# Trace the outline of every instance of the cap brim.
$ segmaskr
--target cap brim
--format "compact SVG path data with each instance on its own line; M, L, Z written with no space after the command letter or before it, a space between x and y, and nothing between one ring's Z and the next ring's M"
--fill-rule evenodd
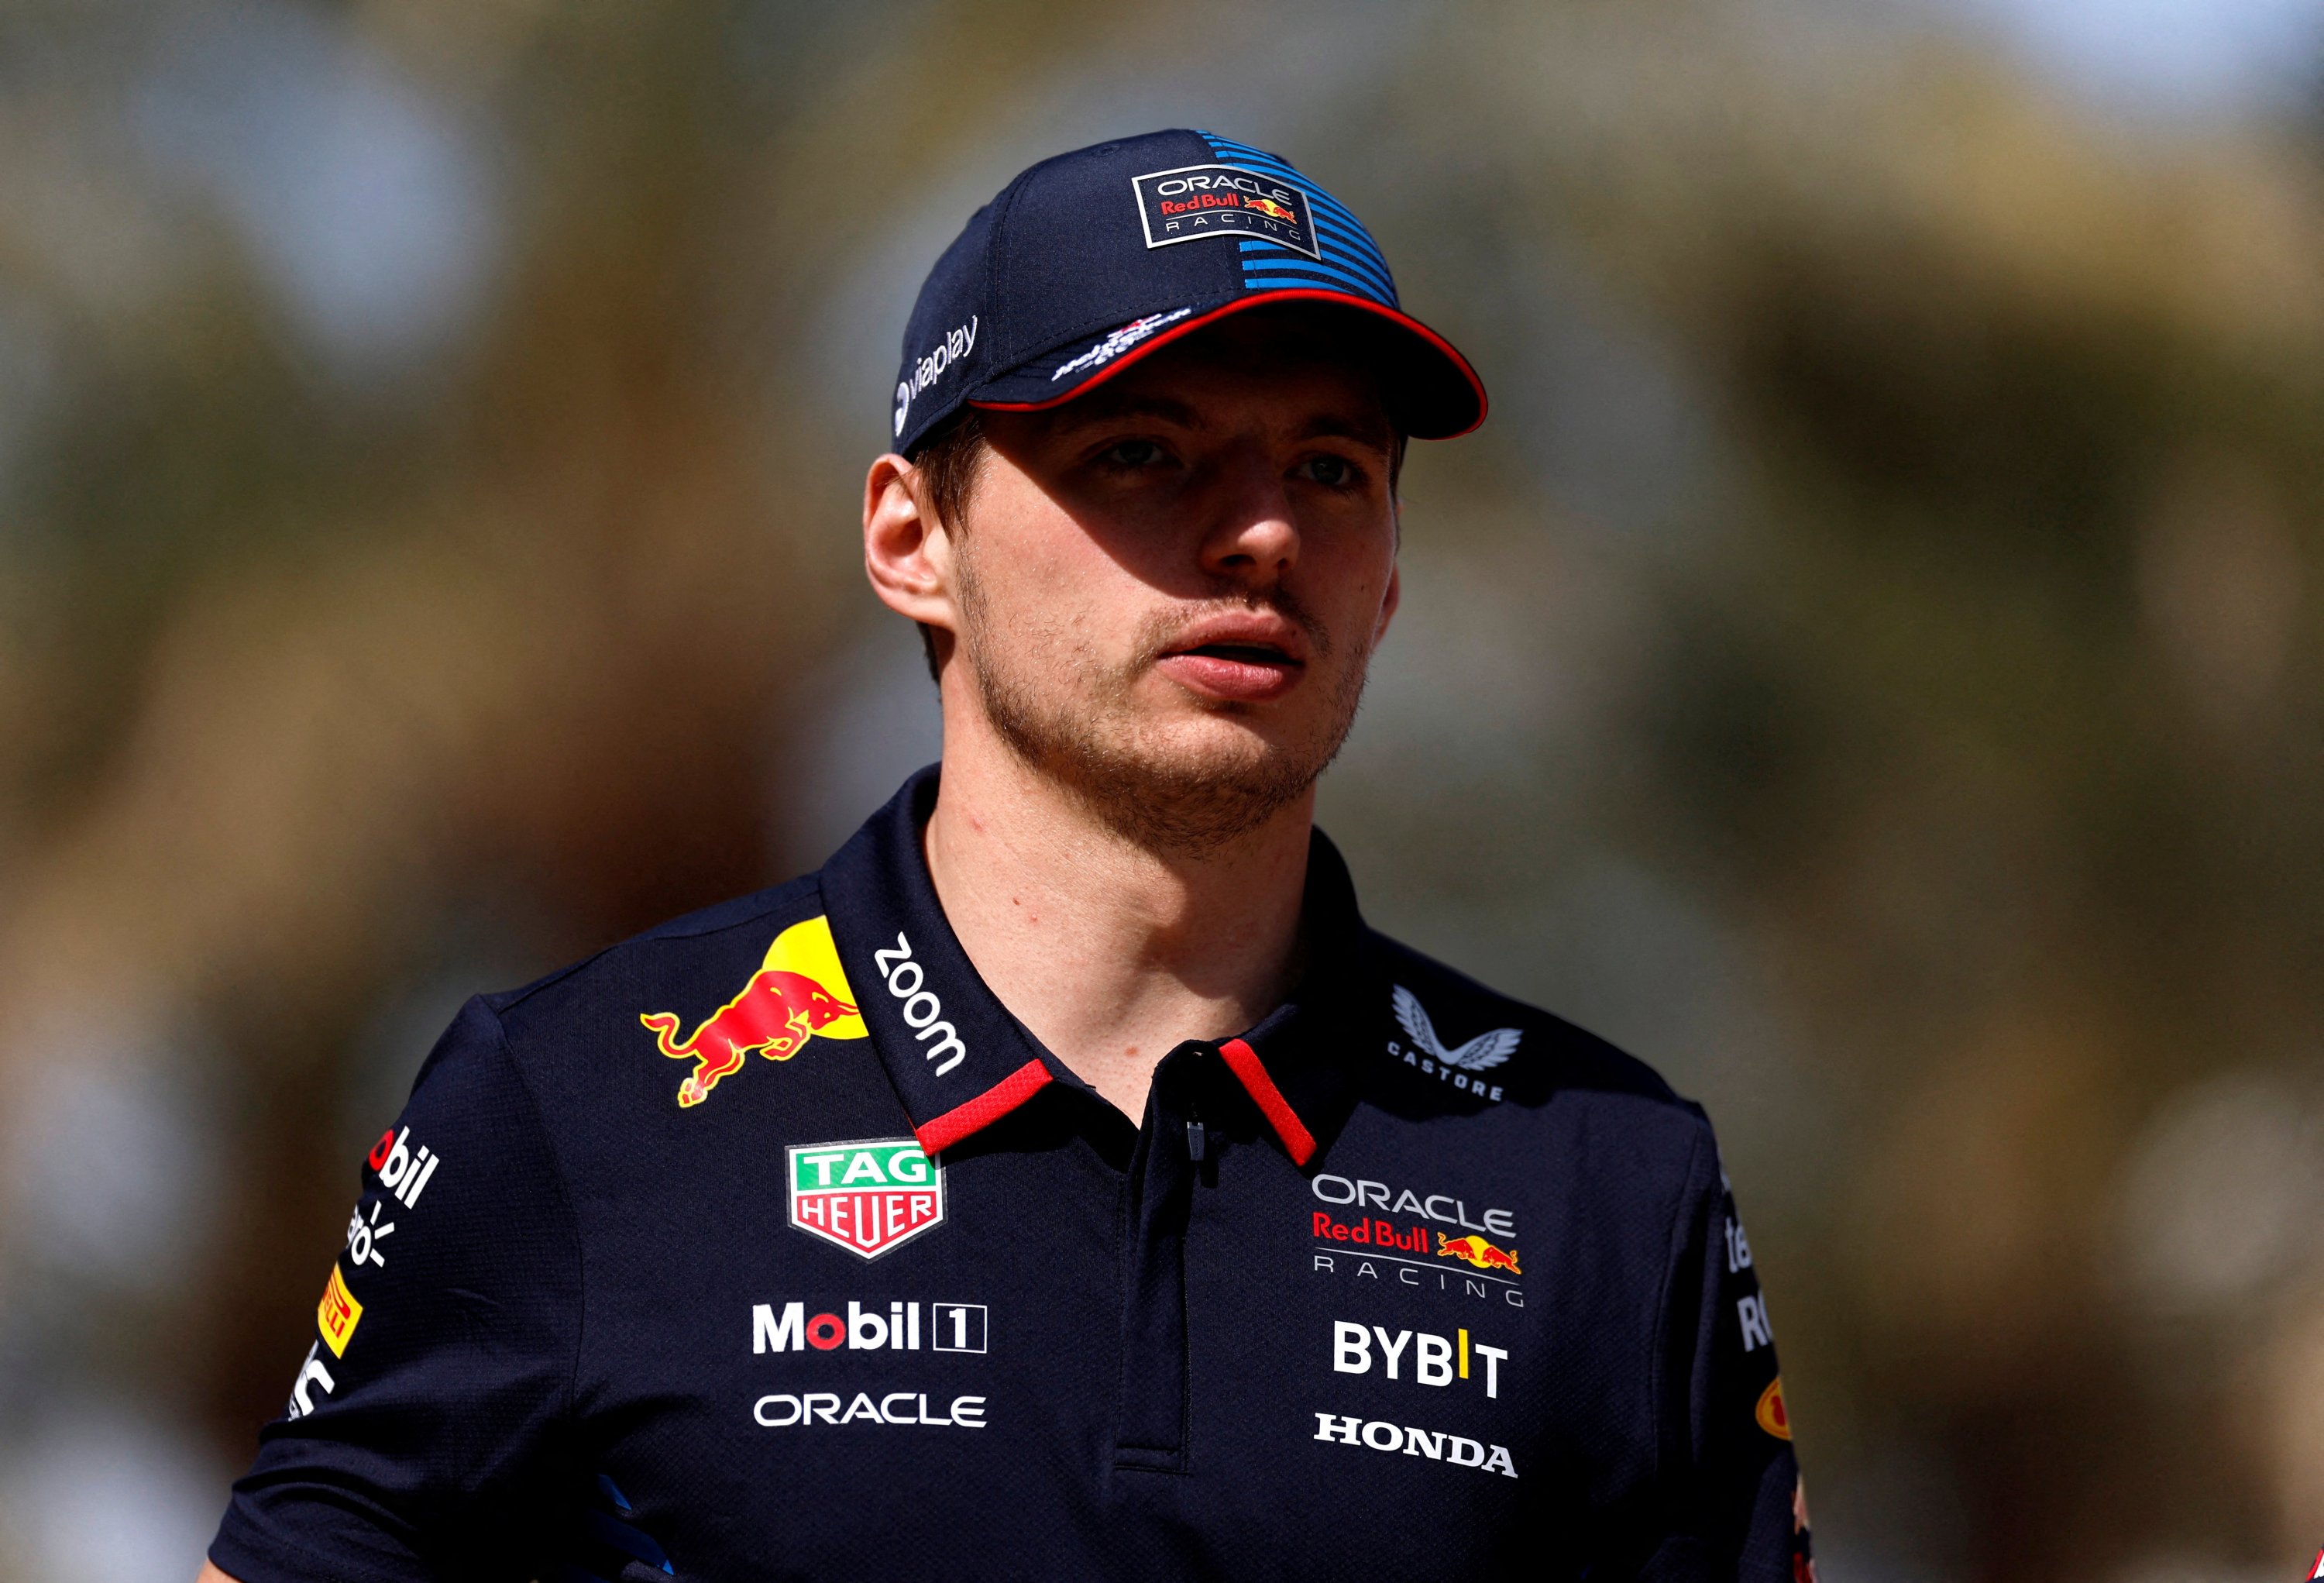
M1093 389L1168 345L1232 314L1286 302L1316 302L1364 315L1363 354L1380 367L1382 397L1392 420L1413 439L1447 439L1468 433L1482 423L1489 405L1482 383L1464 356L1444 338L1415 318L1367 298L1327 289L1298 288L1245 292L1221 302L1189 304L1053 348L982 383L967 396L968 406L1000 411L1038 411L1060 405ZM1099 357L1100 350L1139 324L1153 328L1110 356Z

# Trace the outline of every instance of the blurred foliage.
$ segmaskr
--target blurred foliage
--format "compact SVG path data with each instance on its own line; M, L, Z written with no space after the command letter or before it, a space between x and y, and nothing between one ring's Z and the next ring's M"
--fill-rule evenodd
M1408 473L1407 606L1325 808L1381 924L1624 1041L1712 1106L1768 1276L1834 1576L2000 1579L2290 1568L2324 1530L2324 1461L2301 1412L2324 1383L2324 1180L2315 1153L2324 907L2315 584L2324 483L2324 206L2310 127L2104 123L1962 42L1790 5L982 4L143 5L28 0L0 14L0 1051L11 1091L0 1248L0 1575L42 1551L36 1464L72 1415L118 1402L197 1448L206 1500L279 1404L344 1200L349 1160L458 992L522 979L665 916L812 864L801 811L882 680L852 525L911 289L969 210L1029 159L1117 132L1205 123L1285 152L1374 222L1414 310L1475 353L1498 404L1478 438L1416 454ZM193 1254L109 1237L148 1215ZM156 1113L174 1144L104 1117Z

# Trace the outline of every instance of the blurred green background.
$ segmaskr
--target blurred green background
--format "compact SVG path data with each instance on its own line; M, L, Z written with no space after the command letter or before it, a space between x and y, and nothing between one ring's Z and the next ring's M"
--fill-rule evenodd
M944 3L14 0L0 13L0 1580L184 1579L300 1357L364 1149L463 995L517 983L665 916L813 866L938 740L914 637L862 586L854 520L913 289L969 212L1032 158L1120 133L1194 124L1283 152L1371 221L1413 309L1473 354L1496 398L1481 434L1416 453L1406 473L1406 604L1323 809L1380 925L1625 1043L1711 1107L1768 1285L1831 1583L2232 1583L2296 1577L2324 1532L2324 823L2317 586L2324 457L2324 10L2309 0L1378 0Z

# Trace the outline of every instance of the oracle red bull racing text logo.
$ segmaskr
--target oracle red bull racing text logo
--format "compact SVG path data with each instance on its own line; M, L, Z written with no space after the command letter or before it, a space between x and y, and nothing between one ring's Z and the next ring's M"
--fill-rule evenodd
M814 1037L845 1040L867 1037L825 919L818 917L784 930L770 945L760 969L734 996L682 1041L675 1038L683 1019L668 1012L641 1013L640 1023L655 1033L660 1052L670 1059L692 1059L696 1067L678 1087L678 1102L683 1108L700 1105L722 1078L738 1071L753 1051L771 1060L788 1060Z
M1328 1253L1318 1248L1310 1260L1316 1273L1500 1301L1517 1308L1525 1307L1517 1251L1491 1238L1514 1238L1517 1228L1514 1210L1500 1207L1482 1208L1472 1217L1465 1199L1444 1194L1424 1194L1367 1179L1351 1179L1326 1172L1319 1174L1311 1184L1314 1196L1329 1205L1354 1207L1360 1213L1344 1222L1326 1211L1312 1212L1312 1235L1315 1243L1333 1245ZM1368 1208L1436 1221L1459 1227L1465 1234L1456 1236L1409 1219L1400 1225L1382 1215L1361 1213ZM1456 1272L1437 1261L1449 1259L1468 1267Z
M789 1222L796 1228L871 1260L940 1224L944 1217L943 1171L911 1138L790 1146L787 1151Z
M1321 257L1307 194L1288 181L1242 167L1210 163L1139 175L1132 181L1148 249L1217 236L1270 242L1316 259Z

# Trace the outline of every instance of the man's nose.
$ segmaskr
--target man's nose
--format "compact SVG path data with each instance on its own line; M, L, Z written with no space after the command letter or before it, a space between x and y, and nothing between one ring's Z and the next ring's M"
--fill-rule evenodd
M1270 458L1240 458L1222 474L1212 525L1203 544L1204 569L1217 575L1271 582L1289 570L1297 560L1300 541L1289 491Z

